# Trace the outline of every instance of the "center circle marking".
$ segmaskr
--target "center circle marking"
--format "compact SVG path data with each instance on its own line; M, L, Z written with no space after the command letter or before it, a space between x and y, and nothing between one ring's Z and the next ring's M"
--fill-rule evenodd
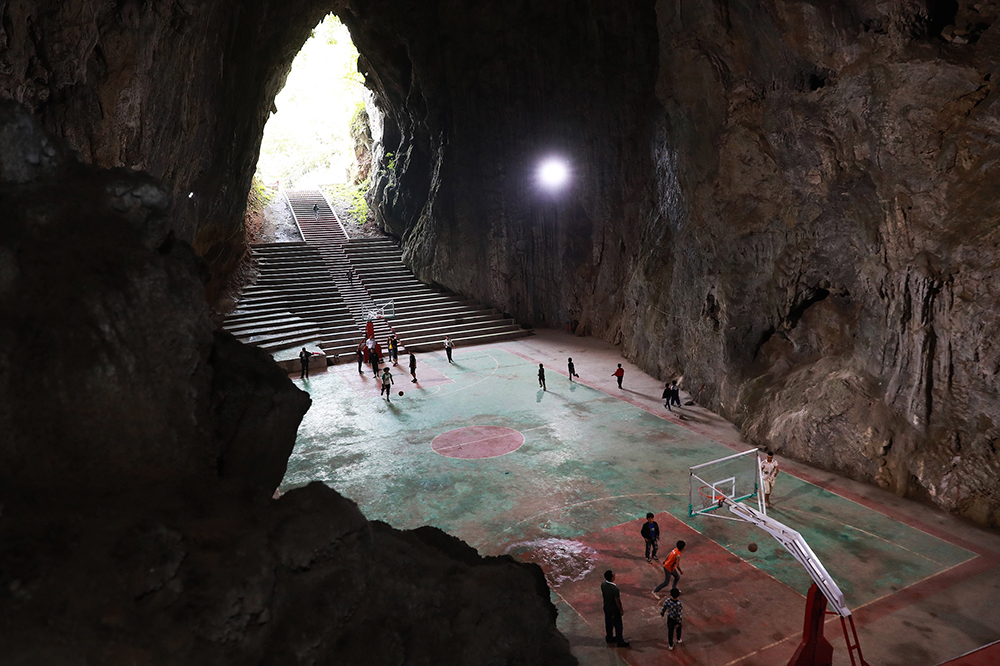
M434 438L431 444L433 450L443 456L460 459L480 459L496 457L515 451L524 444L524 434L514 429L500 426L468 426L450 430L440 434Z

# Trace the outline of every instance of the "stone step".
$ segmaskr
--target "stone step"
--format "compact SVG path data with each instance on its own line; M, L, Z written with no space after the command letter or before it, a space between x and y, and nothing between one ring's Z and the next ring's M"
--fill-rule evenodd
M450 336L457 349L455 353L460 353L461 347L484 344L491 344L508 340L512 340L531 335L531 331L518 328L517 330L480 334L473 332L467 334L455 335ZM417 352L425 352L443 349L443 335L433 340L421 341L407 341L408 349Z
M366 280L365 285L369 294L382 298L390 298L397 293L400 297L421 294L428 296L435 296L442 293L432 289L427 286L417 282L393 283L395 282L374 282Z
M476 331L483 332L492 331L500 329L509 330L520 327L505 320L488 320L480 322L460 323L436 322L432 325L417 326L412 328L405 328L401 326L396 326L397 332L401 335L406 331L406 339L410 340L416 338L422 339L427 337L436 335L442 338L446 335L453 337L459 334L469 334Z
M413 311L415 309L422 309L434 305L448 305L479 306L475 301L460 300L460 297L455 296L438 292L432 294L414 295L402 295L398 298L392 299L396 307L397 313Z
M244 309L269 305L279 305L283 303L292 304L299 308L315 305L323 305L329 307L339 305L343 308L346 302L339 294L331 295L325 295L307 291L299 293L287 291L272 294L256 295L252 294L243 298L238 305L240 309Z
M383 270L375 271L369 274L359 273L364 281L366 285L372 285L413 284L431 290L431 287L420 282L416 278L411 272L402 269L398 270Z
M266 350L270 350L281 349L289 347L300 342L314 341L320 339L320 333L315 329L306 331L294 332L287 334L266 334L247 336L235 336L244 343L260 347Z
M316 277L305 276L301 277L289 276L261 276L252 288L245 289L243 293L252 293L265 290L301 289L308 288L324 291L337 291L336 286L328 276Z
M437 326L448 325L464 326L490 322L499 322L509 325L515 325L514 320L507 318L503 318L491 311L486 311L479 314L460 313L453 317L432 316L420 318L401 320L392 320L393 329L399 333L412 331L423 330Z
M297 241L295 242L260 244L251 244L251 251L256 255L266 256L292 254L308 254L316 251L303 241Z
M314 329L320 328L317 323L300 317L282 317L253 322L236 322L224 325L224 329L239 337L243 337L257 334L293 331L305 328Z

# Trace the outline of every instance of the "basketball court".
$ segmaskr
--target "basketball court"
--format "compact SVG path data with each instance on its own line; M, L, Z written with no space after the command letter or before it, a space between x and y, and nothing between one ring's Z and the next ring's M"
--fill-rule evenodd
M779 543L748 523L689 515L689 467L748 449L732 426L700 408L686 407L672 414L662 408L661 385L618 358L619 350L598 341L543 331L537 337L488 347L455 348L455 364L446 363L444 351L418 355L420 384L411 384L404 357L395 368L392 402L383 400L369 368L360 376L355 363L336 365L308 381L313 404L303 421L282 491L319 479L357 502L367 517L405 529L431 524L461 538L485 555L507 554L541 565L552 587L560 625L582 664L785 664L800 641L809 576ZM972 527L934 510L780 458L782 469L768 515L799 531L839 585L856 620L865 656L871 664L935 664L1000 638L1000 616L993 601L1000 589L1000 540L995 532ZM678 538L687 541L680 587L685 610L684 643L671 653L666 650L666 623L650 590L664 579L659 564L645 562L639 528L647 510L655 513L661 529L661 561ZM606 647L599 587L605 569L614 569L622 593L625 633L632 649ZM838 664L849 664L839 620L831 615L825 627ZM618 361L626 365L625 390L618 389L610 375ZM572 355L583 383L567 380L565 358ZM537 388L537 363L545 362L548 392Z

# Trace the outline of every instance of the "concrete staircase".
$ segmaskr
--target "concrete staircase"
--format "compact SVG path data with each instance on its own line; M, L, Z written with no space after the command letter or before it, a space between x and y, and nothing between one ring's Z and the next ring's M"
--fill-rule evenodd
M364 336L366 322L370 312L392 300L396 316L373 321L376 339L382 346L393 331L400 341L400 354L406 349L424 351L443 348L443 336L450 336L457 346L495 342L531 334L494 310L449 294L441 293L419 282L402 262L400 249L389 239L349 239L334 212L320 191L285 191L286 199L305 242L253 245L252 252L260 274L256 282L245 289L235 311L226 318L223 327L240 339L274 353L302 346L317 345L329 358L344 354L351 357Z
M253 245L251 249L259 274L255 283L245 288L236 309L224 320L223 327L242 341L272 352L289 348L319 344L328 355L352 353L360 338L347 306L336 287L325 262L319 251L302 242Z
M368 312L377 308L362 282L356 277L352 279L347 276L351 265L342 248L349 242L345 230L321 192L314 191L285 191L286 198L306 243L318 250L330 272L334 284L346 304L355 325L355 338L353 350L364 337ZM387 339L392 332L385 320L373 320L373 326L376 340L385 348ZM323 339L320 345L326 352L328 340ZM313 209L314 205L320 209L318 218ZM400 354L404 350L400 344Z
M388 322L401 341L416 352L443 348L443 338L447 335L459 346L496 342L522 337L531 334L511 319L504 318L495 310L451 294L442 293L418 281L412 272L402 262L401 250L390 239L353 239L344 246L348 259L362 279L370 295L378 303L393 301L396 316Z

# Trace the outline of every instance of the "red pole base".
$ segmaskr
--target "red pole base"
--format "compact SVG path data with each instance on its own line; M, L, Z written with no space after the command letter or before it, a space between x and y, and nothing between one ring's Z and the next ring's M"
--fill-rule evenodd
M827 600L817 586L813 584L808 591L804 623L803 638L801 643L788 663L788 666L833 666L833 647L824 637L824 628Z

